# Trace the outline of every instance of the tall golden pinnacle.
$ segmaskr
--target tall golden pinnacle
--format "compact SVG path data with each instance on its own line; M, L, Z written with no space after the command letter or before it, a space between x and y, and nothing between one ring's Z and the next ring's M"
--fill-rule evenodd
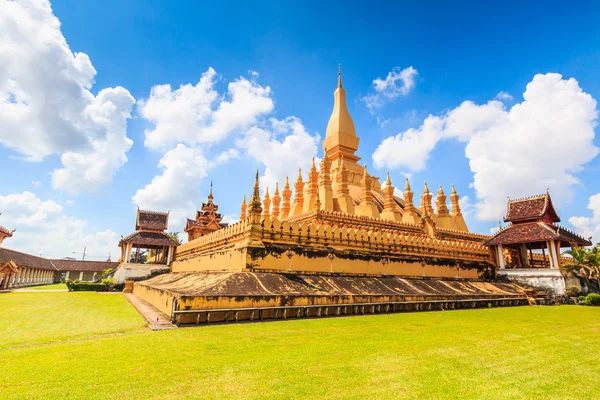
M442 186L441 184L439 190L437 194L436 204L437 212L438 216L442 216L449 215L449 211L447 207L446 200L447 199L443 190Z
M461 215L461 209L459 203L459 196L456 191L453 183L452 185L452 189L450 199L451 199L452 209L452 215L454 216Z
M341 64L338 64L338 88L342 88L342 84L341 69Z
M273 203L272 215L274 218L278 218L280 214L280 205L281 199L278 186L278 184L276 181L276 186L274 194L272 199Z
M247 215L247 210L246 195L244 195L243 201L241 205L241 209L240 220L242 220L246 219Z
M284 190L282 191L283 201L281 211L281 219L289 218L288 217L290 212L291 206L291 197L292 191L290 190L290 186L288 177L286 175L286 181L284 186Z
M413 198L414 194L411 190L409 179L410 178L406 177L406 181L404 195L404 209L405 213L415 212L416 210L413 202Z
M262 217L265 218L265 219L270 217L270 211L271 201L268 188L267 186L265 196L263 201L264 207Z
M342 154L353 162L357 162L360 158L354 154L358 150L359 140L356 134L355 126L348 110L346 102L346 93L342 85L341 69L338 69L338 84L334 93L334 107L327 126L325 139L323 140L322 144L328 155L331 162L335 162Z

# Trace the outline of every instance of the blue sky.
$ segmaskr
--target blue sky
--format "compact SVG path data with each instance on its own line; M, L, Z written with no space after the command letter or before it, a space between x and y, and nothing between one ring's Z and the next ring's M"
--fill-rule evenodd
M73 53L85 53L97 74L75 71L93 84L89 90L96 97L103 89L121 87L126 91L112 94L123 100L122 110L130 109L131 118L123 118L123 135L134 142L128 150L124 136L117 139L122 150L113 155L114 163L84 178L67 168L62 180L52 172L65 166L60 157L68 152L84 155L77 165L96 164L109 157L76 142L90 140L89 125L73 117L73 134L57 140L64 128L41 110L58 116L69 112L68 101L44 102L21 121L7 121L13 112L1 114L0 149L2 184L0 188L1 224L18 230L7 246L59 258L88 245L91 256L99 258L116 251L117 236L129 234L134 228L135 206L170 209L191 217L206 195L211 179L221 212L236 218L242 196L251 191L253 170L259 168L266 184L298 165L282 151L282 160L265 169L265 160L247 143L257 132L268 135L265 144L294 134L318 145L297 150L297 156L322 155L321 143L333 103L337 69L340 63L349 105L361 143L359 154L374 175L383 176L388 169L397 186L408 173L418 195L424 181L448 190L453 182L469 207L467 220L472 231L487 233L498 223L492 204L502 198L535 194L548 187L557 200L563 224L584 234L600 234L600 185L596 178L600 165L593 148L600 144L588 131L597 132L594 100L600 98L600 10L598 4L579 2L565 4L502 2L502 6L482 2L406 4L287 2L221 2L217 3L150 1L54 1L50 12L42 1L29 0L30 9L39 9L44 17L36 23L52 26L52 13L60 22L60 32ZM43 79L64 68L47 50L61 44L40 38L28 27L27 18L37 19L15 5L4 16L17 34L0 35L1 58L15 61L6 74L0 68L0 99L7 106L21 89L30 100L22 103L31 109L41 95L61 100L60 90L70 91L79 77L47 84ZM265 103L232 128L217 130L218 139L194 141L204 134L199 127L182 126L176 116L163 114L164 98L150 110L151 88L169 83L171 96L183 84L193 88L210 67L216 71L212 88L218 96L208 120L212 120L221 98L229 101L228 85L243 78ZM509 155L519 140L540 141L545 157L530 149L519 154L534 165L548 165L558 182L529 168L500 177L501 166L477 172L482 186L473 186L475 171L470 163L488 160L484 151L495 152L489 141L471 140L489 130L501 138L505 129L508 142L500 153ZM431 136L435 146L423 150L421 127L429 115L443 119L468 100L479 108L460 115L459 127L476 132L467 138L447 126ZM376 89L373 82L410 67L416 70L410 89L387 97ZM159 146L145 145L146 133L161 126L187 133ZM546 78L535 83L537 95L523 114L536 116L531 120L510 111L524 101L523 94L537 73ZM149 190L134 196L168 168L184 172L188 161L198 170L178 183L168 175ZM374 162L373 155L386 138L395 138L395 151ZM472 124L488 111L482 108L502 92L509 94L493 104L484 128ZM277 131L270 119L283 120L290 117L301 119L301 128L288 119L287 128ZM16 140L33 118L42 129ZM171 152L180 143L193 153L190 160ZM365 97L378 95L382 106L369 109ZM414 151L427 159L421 169L414 157L400 153ZM405 132L415 129L417 148L409 146ZM35 87L27 83L27 71L41 76ZM36 134L45 137L35 155L26 148L38 142ZM166 154L173 154L169 168L157 166ZM573 147L557 144L573 135ZM551 72L563 75L556 81L546 76ZM20 55L17 47L40 56ZM465 157L465 146L473 147L471 157ZM557 166L553 159L574 159ZM170 228L182 232L182 221ZM577 83L561 87L572 77ZM70 228L56 230L61 222ZM564 110L564 115L545 110ZM590 97L576 95L579 89Z

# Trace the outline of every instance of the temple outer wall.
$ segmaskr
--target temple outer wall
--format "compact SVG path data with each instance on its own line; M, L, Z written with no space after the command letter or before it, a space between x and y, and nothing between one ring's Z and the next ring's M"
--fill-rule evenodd
M465 263L459 268L456 260L426 259L422 261L414 260L401 260L396 257L387 257L383 258L378 253L370 254L362 252L348 252L344 257L340 257L340 252L335 252L336 256L330 260L327 256L326 249L322 251L299 250L292 252L290 257L281 249L268 246L264 249L257 250L247 258L247 248L234 248L205 253L188 259L173 261L171 268L171 272L191 272L228 271L232 272L251 271L309 272L314 273L336 273L366 275L389 275L411 277L455 278L478 279L493 276L493 265L482 263Z
M447 261L445 266L443 260L436 260L438 265L433 264L434 260L417 261L401 260L394 257L382 257L378 254L370 254L362 252L348 252L342 256L339 251L331 252L337 254L332 259L328 258L326 249L321 252L309 250L294 252L290 259L282 250L274 251L268 245L264 256L252 256L252 267L254 271L266 271L355 274L360 275L388 275L412 277L460 278L475 279L482 278L485 272L485 266L478 265L467 268L458 268L456 261Z
M240 247L236 248L232 247L230 248L204 252L195 257L188 258L180 260L176 260L171 263L171 272L186 272L209 271L228 271L237 272L242 271L246 264L246 259L247 253L246 248Z

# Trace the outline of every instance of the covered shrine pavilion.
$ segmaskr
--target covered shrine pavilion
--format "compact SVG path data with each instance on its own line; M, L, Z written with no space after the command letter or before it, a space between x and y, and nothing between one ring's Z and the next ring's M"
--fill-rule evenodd
M553 206L550 194L547 192L541 195L513 200L508 199L507 213L504 221L511 224L502 229L485 242L495 256L498 278L508 280L545 290L550 294L556 296L564 295L566 287L566 281L560 269L561 265L572 260L561 256L561 249L566 247L573 248L580 246L591 246L591 242L556 224L561 221Z
M207 202L202 204L201 210L197 211L195 219L187 219L184 231L188 234L188 242L200 237L216 231L223 228L227 227L228 223L222 223L223 216L218 212L218 206L213 202L214 198L213 193L213 186L211 181L210 191Z
M500 230L484 243L491 247L494 253L499 269L512 268L560 268L562 259L561 254L561 248L574 248L580 246L591 246L591 242L556 224L560 219L553 206L550 195L547 191L545 194L526 198L508 200L507 213L504 221L510 223L506 228Z
M172 260L175 249L178 243L166 233L168 226L169 213L141 210L138 207L137 212L135 232L121 239L119 243L121 250L121 263L118 268L114 278L117 283L123 283L126 279L150 276L154 270L161 269L167 269ZM141 252L148 249L148 253Z

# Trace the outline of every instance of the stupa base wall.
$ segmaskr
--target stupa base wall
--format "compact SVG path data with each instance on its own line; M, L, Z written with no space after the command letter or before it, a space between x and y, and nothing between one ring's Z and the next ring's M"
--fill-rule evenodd
M381 276L354 276L334 274L329 275L250 272L229 273L223 272L204 273L174 273L158 276L149 280L135 283L133 293L168 315L178 324L193 324L268 319L283 319L301 317L346 315L386 312L414 311L524 305L528 303L525 290L517 284L509 283L457 280L405 278Z
M473 279L491 279L494 274L494 267L489 263L477 260L434 257L427 255L405 255L389 253L383 249L361 250L321 246L297 246L270 244L258 248L240 247L221 248L211 251L198 252L191 257L176 259L171 266L171 272L237 272L250 271L261 272L330 273L366 275L386 275L410 277Z

